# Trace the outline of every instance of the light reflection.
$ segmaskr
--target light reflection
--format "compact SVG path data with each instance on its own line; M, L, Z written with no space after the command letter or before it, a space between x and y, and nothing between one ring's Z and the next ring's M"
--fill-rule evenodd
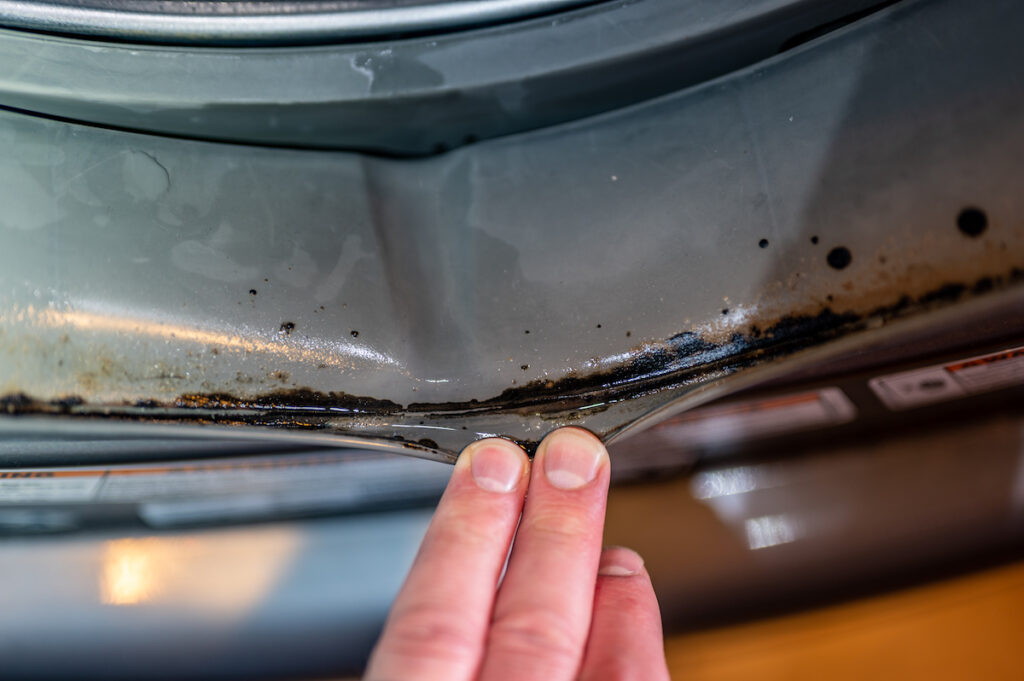
M786 515L774 515L746 519L744 525L748 545L751 550L756 550L793 542L800 537L799 527L796 522Z
M453 431L457 430L453 427L427 425L419 424L415 425L399 424L390 424L390 427L395 428L423 429L430 430Z
M329 341L321 339L305 339L301 341L283 341L276 332L269 338L261 337L258 331L245 335L156 319L149 319L115 310L105 310L95 305L96 310L39 308L30 305L0 316L0 323L12 325L32 324L57 329L71 327L77 330L139 335L168 341L189 342L213 346L221 350L278 355L284 360L298 363L321 364L337 367L349 367L352 359L365 360L380 365L401 366L397 360L367 346L347 341Z
M152 599L162 580L162 573L166 569L158 559L158 545L153 545L153 540L123 539L107 542L103 563L100 587L101 603L122 606L139 604Z
M726 469L702 472L694 476L691 484L694 496L699 499L711 499L745 493L757 490L759 486L755 470L751 467L737 467Z
M114 539L103 543L98 576L98 595L101 603L112 606L126 607L146 605L188 610L223 617L241 617L266 599L301 548L301 536L290 527L248 527L243 531L212 532L186 537L150 537Z

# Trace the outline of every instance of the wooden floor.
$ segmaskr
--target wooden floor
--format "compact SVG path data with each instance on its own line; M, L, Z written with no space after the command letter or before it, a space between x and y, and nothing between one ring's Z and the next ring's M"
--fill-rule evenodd
M810 612L721 629L668 638L666 648L673 679L689 681L877 681L921 679L931 681L1019 681L1024 679L1024 562L960 578Z
M673 680L677 681L1024 681L1024 562L959 578L827 608L720 629L667 638L666 649Z

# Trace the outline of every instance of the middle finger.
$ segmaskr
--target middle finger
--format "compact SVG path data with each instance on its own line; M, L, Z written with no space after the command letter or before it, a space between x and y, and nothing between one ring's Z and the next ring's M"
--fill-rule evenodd
M526 503L504 580L498 595L479 681L572 681L578 672L590 625L597 569L600 555L609 473L608 453L602 443L589 432L575 428L560 428L542 441L534 461Z

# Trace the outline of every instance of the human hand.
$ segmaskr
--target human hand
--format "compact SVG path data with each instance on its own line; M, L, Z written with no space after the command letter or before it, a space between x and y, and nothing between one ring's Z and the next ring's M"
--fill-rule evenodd
M625 548L601 549L609 476L609 458L603 443L585 430L563 427L542 440L532 466L521 447L496 437L475 442L462 451L411 570L395 602L364 678L368 681L662 681L669 679L665 662L659 610L649 578L638 555ZM498 586L507 555L507 571Z

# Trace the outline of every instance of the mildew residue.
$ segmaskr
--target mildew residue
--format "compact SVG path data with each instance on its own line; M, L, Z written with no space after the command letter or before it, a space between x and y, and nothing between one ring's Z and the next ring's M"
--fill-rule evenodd
M837 246L829 251L826 257L827 264L834 269L841 270L846 268L852 261L852 254L850 250L844 246Z
M960 212L957 218L957 227L962 234L970 238L978 238L985 232L988 226L988 219L986 213L979 208L973 207L967 207Z
M587 372L573 372L554 379L537 379L523 385L514 385L489 398L447 402L413 402L405 405L389 400L337 391L322 392L303 387L246 395L229 392L187 393L172 401L140 400L122 404L88 404L74 395L43 403L19 391L0 398L0 410L10 414L66 414L127 420L261 426L294 429L328 429L334 432L360 432L368 424L387 433L389 420L380 417L401 419L403 415L418 414L444 419L500 412L518 414L530 419L583 419L582 414L598 413L609 406L672 387L702 382L768 361L889 320L975 296L1024 281L1024 271L1016 267L1006 274L984 276L969 282L947 282L917 294L904 294L862 311L825 304L813 312L785 314L771 322L751 318L740 328L721 327L734 316L717 323L719 328L684 331L662 341L644 343L630 349L624 361ZM438 449L434 440L426 437L409 443L392 429L387 437L414 448ZM522 440L524 445L536 444L531 440Z

